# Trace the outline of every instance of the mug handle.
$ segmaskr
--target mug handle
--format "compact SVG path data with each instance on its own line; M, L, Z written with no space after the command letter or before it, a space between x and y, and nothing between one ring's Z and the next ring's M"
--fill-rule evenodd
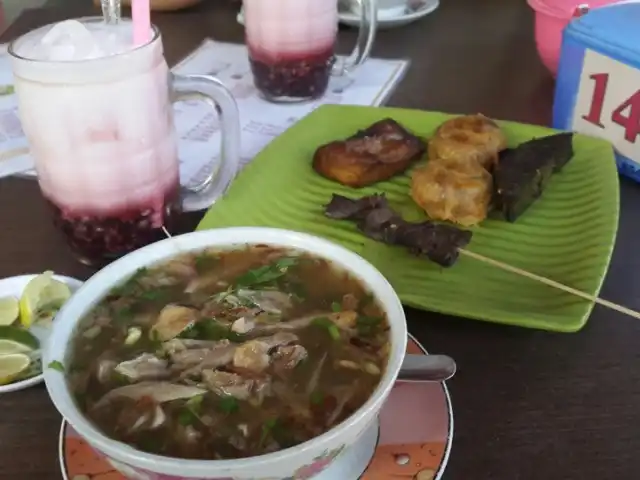
M171 99L172 103L189 98L198 97L209 103L219 116L221 129L219 162L213 162L213 167L204 180L197 185L188 189L182 188L182 199L183 205L187 211L201 210L210 206L225 193L238 171L240 163L240 134L239 111L236 102L231 93L220 81L213 77L205 75L183 75L171 74L171 83L173 94Z
M349 58L343 64L336 64L333 69L332 75L339 76L352 73L367 60L374 43L377 29L377 0L356 0L360 5L360 23L357 42L355 47Z

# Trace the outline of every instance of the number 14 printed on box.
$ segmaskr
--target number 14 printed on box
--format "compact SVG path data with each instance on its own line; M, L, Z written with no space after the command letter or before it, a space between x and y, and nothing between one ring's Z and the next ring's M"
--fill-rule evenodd
M640 169L640 143L636 142L640 134L640 70L589 49L585 49L583 67L571 125L574 131L585 134L605 138L611 142L620 154L636 164L635 169Z

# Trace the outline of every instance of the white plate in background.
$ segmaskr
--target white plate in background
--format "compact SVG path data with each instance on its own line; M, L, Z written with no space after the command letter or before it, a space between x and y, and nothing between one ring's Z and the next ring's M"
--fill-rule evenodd
M439 5L439 0L423 0L408 2L414 5L406 8L404 13L400 15L392 17L383 15L378 18L378 29L388 29L400 27L414 22L422 18L436 10ZM360 25L360 16L350 11L340 11L339 16L340 22L348 26L357 27Z
M388 17L384 16L378 19L378 29L387 29L400 27L414 22L422 18L436 10L439 5L439 0L422 0L419 2L414 2L414 7L407 7L404 14L396 17ZM360 23L360 16L348 10L341 10L338 15L340 22L346 25L354 27L358 27ZM237 16L237 22L244 26L244 18L242 7Z

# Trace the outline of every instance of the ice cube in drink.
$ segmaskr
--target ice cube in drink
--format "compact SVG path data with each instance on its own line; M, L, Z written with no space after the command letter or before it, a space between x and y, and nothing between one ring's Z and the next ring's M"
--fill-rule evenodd
M42 193L54 212L55 221L80 259L88 264L99 265L163 237L162 226L172 230L180 208L177 148L169 96L169 71L163 56L161 41L156 34L150 44L133 48L131 23L125 20L117 25L106 25L98 19L64 22L33 31L16 41L10 48L22 125L30 144Z
M261 0L244 0L246 42L249 50L250 62L256 87L268 100L281 101L297 101L303 99L314 99L322 96L326 91L334 62L334 50L336 38L338 17L336 0L279 0L272 2Z

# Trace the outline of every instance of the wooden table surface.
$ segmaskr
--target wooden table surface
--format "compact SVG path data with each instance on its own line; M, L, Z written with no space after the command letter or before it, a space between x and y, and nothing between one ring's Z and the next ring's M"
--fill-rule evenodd
M452 455L444 478L454 480L633 480L640 471L640 344L640 322L596 306L588 325L578 334L555 334L508 327L408 310L410 329L431 351L451 354L459 362L459 373L449 384L454 407L455 431ZM384 57L408 57L413 66L389 103L396 106L465 113L480 112L494 117L539 124L549 124L554 82L537 59L533 37L533 18L524 0L443 0L438 12L411 26L379 33L374 55ZM0 180L0 277L51 270L83 279L92 273L75 262L52 227L35 182L16 178ZM57 453L60 418L48 399L44 386L0 396L0 479L35 480L60 478ZM209 35L218 40L242 42L243 31L235 22L236 1L214 0L184 13L157 15L154 20L162 29L168 60L174 63ZM640 256L636 256L636 239L640 237L640 187L621 179L621 221L615 254L601 295L635 309L640 309ZM27 10L4 35L3 42L42 24L88 13L90 7ZM355 40L354 30L341 30L341 49L347 51ZM184 216L185 230L193 227L199 215Z

